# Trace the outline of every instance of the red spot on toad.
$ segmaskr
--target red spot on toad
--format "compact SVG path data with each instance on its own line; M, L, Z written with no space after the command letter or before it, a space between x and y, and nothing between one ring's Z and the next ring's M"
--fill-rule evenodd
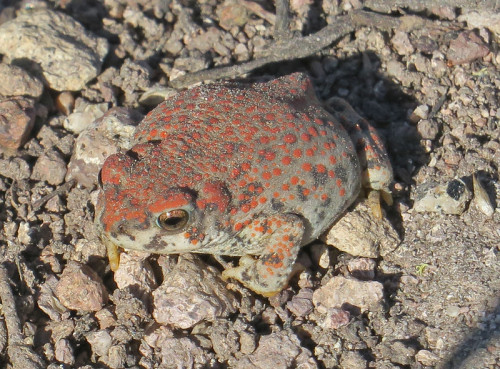
M320 164L318 164L317 166L316 164L316 169L318 173L325 173L326 171L326 167L324 165Z
M285 135L283 139L285 143L292 144L296 142L296 140L297 140L295 135L291 134L286 134L288 135Z

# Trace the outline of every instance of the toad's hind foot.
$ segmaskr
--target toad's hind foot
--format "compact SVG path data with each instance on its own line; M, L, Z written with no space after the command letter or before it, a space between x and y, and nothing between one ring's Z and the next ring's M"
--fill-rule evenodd
M381 197L387 205L391 206L393 202L392 195L391 193L386 191L380 190L370 190L367 197L367 202L370 208L375 219L382 220L382 216Z
M291 275L296 258L301 245L304 229L303 221L297 215L291 214L284 214L262 219L257 219L255 227L250 227L243 232L250 232L253 237L261 237L266 244L263 254L256 260L251 255L246 255L240 258L239 266L225 270L222 275L223 279L234 278L250 289L257 293L266 297L270 297L281 291L286 286Z
M382 212L380 202L380 196L390 206L392 203L392 197L390 189L393 179L393 174L391 164L381 138L376 131L368 121L360 116L346 101L340 98L332 97L326 103L326 109L336 117L348 132L355 146L362 169L362 187L369 191L368 198L369 203L375 218L382 219Z

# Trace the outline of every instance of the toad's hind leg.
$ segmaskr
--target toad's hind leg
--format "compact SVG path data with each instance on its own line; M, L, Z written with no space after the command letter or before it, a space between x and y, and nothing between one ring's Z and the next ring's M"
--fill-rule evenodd
M294 214L280 214L256 219L241 231L240 235L241 239L258 238L260 243L265 246L258 260L249 255L241 257L239 266L225 270L222 275L224 279L233 278L239 281L245 286L257 293L267 297L271 296L279 292L286 286L291 275L296 258L301 245L304 232L304 224L301 218Z
M332 97L326 103L325 108L336 117L348 132L355 146L362 169L362 186L369 192L368 196L368 200L373 213L376 218L382 218L382 212L380 206L380 195L388 205L392 205L392 197L390 187L393 180L393 174L391 164L385 148L381 139L376 131L367 120L363 118L344 100L340 98Z

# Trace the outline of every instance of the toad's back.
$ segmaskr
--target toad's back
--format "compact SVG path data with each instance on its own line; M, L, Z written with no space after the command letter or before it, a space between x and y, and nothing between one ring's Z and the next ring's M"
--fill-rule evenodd
M343 126L325 111L317 99L308 77L297 73L265 83L245 84L233 82L203 86L182 92L173 99L164 102L147 117L138 128L135 138L136 143L158 140L162 148L158 166L168 169L169 182L195 189L204 183L218 181L225 185L231 196L231 203L227 205L232 226L237 230L251 220L252 214L293 213L301 215L305 219L307 228L303 242L316 238L352 201L359 191L360 183L360 170L357 157L351 141ZM163 177L167 174L164 169L157 168Z

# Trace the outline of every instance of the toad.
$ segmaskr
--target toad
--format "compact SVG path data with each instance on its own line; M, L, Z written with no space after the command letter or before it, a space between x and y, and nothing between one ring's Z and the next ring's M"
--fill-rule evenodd
M362 185L383 194L389 199L392 170L383 144L373 128L341 99L332 99L329 103L333 114L329 113L317 98L310 80L305 74L295 73L263 83L224 82L198 86L181 92L160 104L146 116L137 128L131 150L108 157L101 170L101 188L96 209L96 224L111 256L112 267L116 268L116 247L162 254L174 254L190 252L218 255L241 256L238 266L225 269L222 277L235 279L261 295L271 296L286 286L301 246L309 243L326 231L357 197Z

